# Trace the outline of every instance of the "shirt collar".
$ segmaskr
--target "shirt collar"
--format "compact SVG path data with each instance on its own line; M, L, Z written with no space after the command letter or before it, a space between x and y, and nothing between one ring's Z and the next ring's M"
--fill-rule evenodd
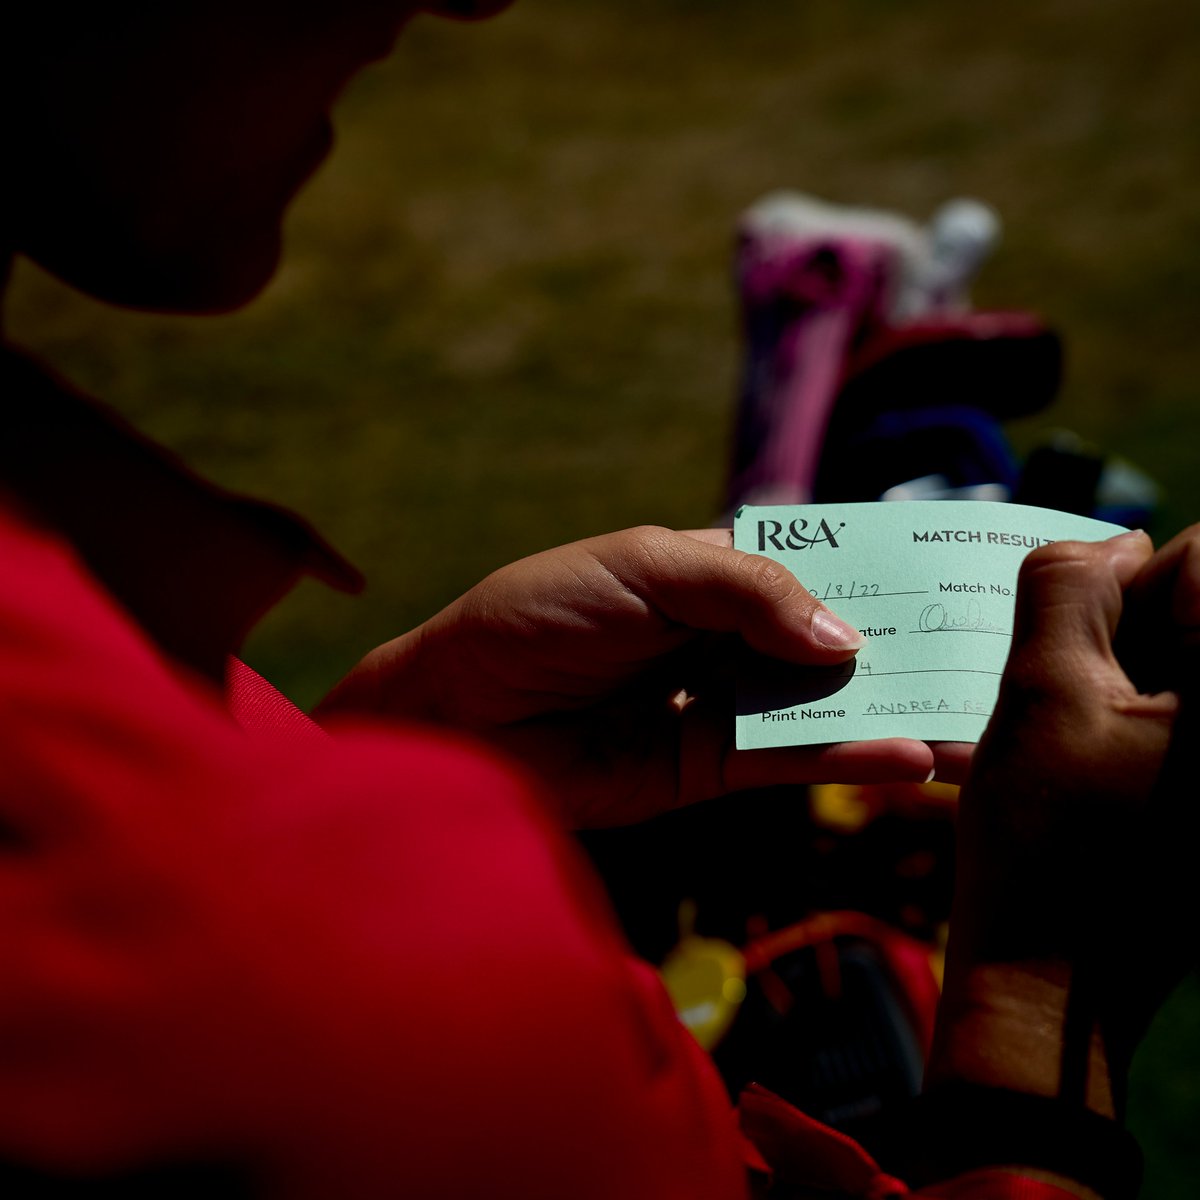
M236 651L254 623L306 574L343 591L360 591L363 577L302 519L276 506L223 490L193 474L176 456L142 436L118 416L13 349L0 348L0 484L42 522L68 538L97 579L168 654L218 682L222 679L227 656Z

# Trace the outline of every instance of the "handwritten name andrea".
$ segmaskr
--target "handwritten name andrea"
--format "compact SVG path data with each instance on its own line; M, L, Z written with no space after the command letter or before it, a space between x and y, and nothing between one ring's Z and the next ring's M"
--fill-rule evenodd
M988 621L984 615L980 603L972 598L961 607L939 603L933 603L923 607L918 620L918 628L912 632L924 633L941 632L972 632L1011 635L1011 630Z

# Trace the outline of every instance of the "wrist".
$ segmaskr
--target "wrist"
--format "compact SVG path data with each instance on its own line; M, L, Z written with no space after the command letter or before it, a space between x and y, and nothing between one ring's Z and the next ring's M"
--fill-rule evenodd
M959 967L950 962L926 1078L927 1087L960 1084L1003 1089L1028 1095L1057 1098L1104 1117L1116 1117L1122 1090L1096 1015L1079 1003L1071 964L1055 960L984 964Z

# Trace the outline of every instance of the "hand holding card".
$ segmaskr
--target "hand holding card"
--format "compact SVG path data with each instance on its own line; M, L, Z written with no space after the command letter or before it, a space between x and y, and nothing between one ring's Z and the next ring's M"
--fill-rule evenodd
M732 744L733 675L739 650L747 644L766 657L810 668L840 669L862 640L784 568L732 548L728 531L679 532L644 526L564 546L504 567L414 631L373 651L337 689L318 715L359 714L432 722L480 737L520 760L545 781L571 824L624 824L727 792L792 783L923 780L933 767L933 753L922 742L875 733L871 742L742 752Z

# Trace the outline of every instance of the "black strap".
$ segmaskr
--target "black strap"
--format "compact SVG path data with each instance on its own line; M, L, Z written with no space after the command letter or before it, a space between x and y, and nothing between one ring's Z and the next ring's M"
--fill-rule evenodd
M967 1084L938 1085L913 1100L888 1132L882 1162L914 1187L933 1184L982 1167L1031 1167L1063 1176L1084 1185L1109 1200L1135 1200L1142 1182L1143 1157L1136 1139L1116 1121L1101 1116L1077 1104L1048 1097Z

